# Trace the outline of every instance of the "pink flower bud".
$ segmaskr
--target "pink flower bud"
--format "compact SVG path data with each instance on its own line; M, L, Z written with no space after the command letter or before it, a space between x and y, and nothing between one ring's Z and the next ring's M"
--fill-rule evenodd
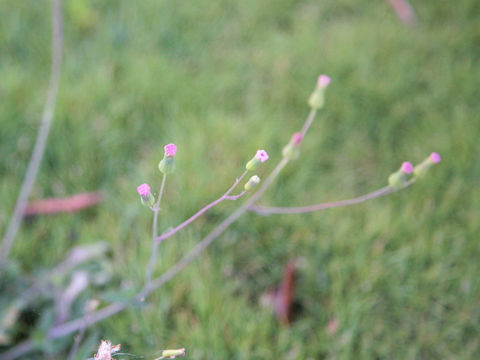
M255 158L262 163L268 160L269 158L269 156L265 150L258 150L256 153Z
M325 88L330 84L331 80L331 79L329 76L325 75L321 75L318 77L317 86L320 88Z
M294 133L292 137L291 141L294 146L299 146L303 139L303 135L300 133Z
M143 197L147 197L150 193L150 189L149 185L145 183L137 187L137 191L139 195Z
M165 146L164 145L165 156L168 157L174 157L176 155L177 149L176 145L172 143Z
M413 166L410 162L406 161L408 162L403 162L401 166L401 171L405 174L409 174L413 172Z
M430 155L430 160L435 164L440 162L441 161L441 157L438 153L434 152L433 151Z

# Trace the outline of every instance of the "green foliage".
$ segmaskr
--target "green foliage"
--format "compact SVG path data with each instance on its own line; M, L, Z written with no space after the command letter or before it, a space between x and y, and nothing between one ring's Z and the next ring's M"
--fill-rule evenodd
M147 355L164 348L186 347L189 359L302 359L443 358L470 359L480 352L480 269L479 224L480 132L478 88L480 81L480 10L478 0L412 2L421 24L408 29L399 22L387 2L343 0L190 1L113 1L65 0L64 4L65 52L59 98L50 139L32 197L63 196L87 190L105 190L108 199L98 207L77 214L39 217L25 222L10 256L19 265L16 278L60 263L72 246L104 240L112 245L109 267L123 284L142 284L150 252L151 213L140 205L135 187L148 180L157 189L162 179L157 169L165 143L177 143L176 172L168 178L160 219L160 230L173 226L225 191L258 148L265 148L271 156L261 172L271 169L294 131L298 130L308 112L307 102L320 72L332 77L325 105L301 146L300 158L288 166L275 186L265 195L262 204L300 205L355 196L386 185L387 178L405 159L417 163L436 150L445 160L411 188L372 202L315 214L262 217L247 213L200 258L150 298L143 308L134 307L99 324L94 329L129 353ZM50 2L2 0L0 10L0 234L5 230L33 144L49 75L50 49ZM303 257L295 296L303 308L290 328L281 328L268 310L258 305L262 294L280 280L287 259ZM228 201L161 245L156 275L170 267L238 203ZM23 288L0 292L1 311ZM340 323L336 335L329 335L326 326L333 317ZM118 280L106 284L106 298L122 286ZM23 335L41 328L40 319L20 331Z

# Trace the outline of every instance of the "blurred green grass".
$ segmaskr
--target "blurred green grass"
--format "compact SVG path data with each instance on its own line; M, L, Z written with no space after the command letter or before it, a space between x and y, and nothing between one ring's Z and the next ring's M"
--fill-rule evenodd
M105 190L108 198L101 206L78 214L40 217L24 225L11 254L26 272L59 263L73 245L104 240L111 244L116 274L126 282L138 282L143 276L150 249L150 213L140 206L134 187L146 181L157 188L161 180L156 167L166 142L178 144L177 173L169 178L160 221L162 230L181 221L226 189L257 148L266 148L272 156L262 175L278 161L281 147L301 125L308 111L305 103L319 73L328 73L333 79L327 95L327 105L314 124L302 150L302 158L287 169L274 188L264 197L262 204L300 205L355 196L383 186L387 177L404 159L419 162L433 150L443 155L443 162L422 182L392 196L353 207L306 215L260 217L247 213L210 249L165 287L155 293L144 309L131 309L98 325L99 333L132 354L147 355L167 347L185 346L194 359L297 359L342 358L471 359L480 353L479 211L480 141L478 86L480 82L480 4L476 0L412 2L421 23L416 28L404 28L386 2L342 0L304 1L293 0L173 2L169 1L105 2L64 0L65 50L59 99L50 139L32 197L63 196L87 190ZM49 1L0 1L0 233L4 233L36 134L49 76L50 48ZM280 327L270 313L258 304L263 291L280 280L285 263L296 256L304 259L295 294L303 310L289 329ZM218 207L162 246L157 274L172 264L236 206L230 203ZM332 317L339 320L338 334L330 336L325 328Z

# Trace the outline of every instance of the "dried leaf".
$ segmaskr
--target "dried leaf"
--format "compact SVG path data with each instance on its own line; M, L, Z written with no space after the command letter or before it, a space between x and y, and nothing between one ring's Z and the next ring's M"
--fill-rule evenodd
M28 216L39 214L51 214L65 212L75 212L97 204L103 201L103 196L101 192L92 192L88 193L83 193L63 198L48 198L32 202L29 203L24 214Z

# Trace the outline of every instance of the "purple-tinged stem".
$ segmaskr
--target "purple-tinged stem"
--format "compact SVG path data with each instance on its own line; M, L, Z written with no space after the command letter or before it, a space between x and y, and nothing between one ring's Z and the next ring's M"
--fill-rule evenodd
M146 272L145 288L147 287L151 281L153 270L155 264L158 251L158 244L159 244L156 240L157 235L158 231L158 214L160 210L160 205L164 190L166 179L166 174L163 174L162 182L157 200L152 209L154 213L152 227L152 251L148 266Z
M271 214L293 214L306 213L324 210L336 207L347 206L356 204L379 197L387 195L410 186L415 180L413 179L408 182L400 189L396 189L390 186L386 186L380 189L364 195L354 198L332 202L322 203L313 205L298 207L273 207L257 205L253 205L248 209L260 215L267 216Z
M315 117L317 110L315 109L311 109L311 110L300 132L300 133L302 136L302 138L305 137L305 136Z
M200 210L188 219L176 227L165 233L156 238L156 243L159 243L164 240L172 236L179 231L191 223L211 208L225 200L234 200L244 194L243 193L236 196L229 197L229 195L236 187L239 183L244 177L248 171L246 170L223 195Z
M224 199L227 200L236 200L244 195L247 191L245 190L240 193L241 194L230 196L224 196Z

